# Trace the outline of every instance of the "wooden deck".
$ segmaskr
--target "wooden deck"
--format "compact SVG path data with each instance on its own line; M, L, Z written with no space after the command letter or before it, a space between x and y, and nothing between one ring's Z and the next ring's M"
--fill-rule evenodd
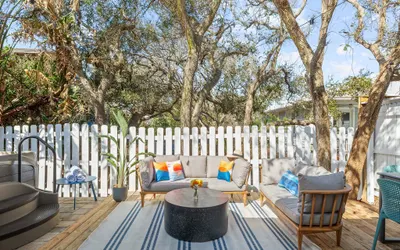
M22 249L77 249L84 241L97 227L106 216L116 207L117 203L113 201L111 197L100 198L98 202L94 202L92 198L79 198L76 211L72 209L72 198L61 198L61 220L58 226L50 232L37 240L21 248ZM353 201L349 201L346 207L346 212L344 215L344 227L342 235L341 247L336 247L336 238L335 233L329 233L308 235L309 238L323 249L370 249L372 244L378 217L377 207L361 202ZM391 237L400 237L400 225L389 221L387 224L387 235ZM400 244L389 244L385 245L378 242L377 249L400 249ZM139 199L138 193L134 193L129 196L128 200L135 200ZM234 199L240 202L241 196L234 196ZM155 199L163 199L163 195L157 195ZM253 194L251 198L258 199L258 194ZM153 199L153 195L148 195L146 199Z

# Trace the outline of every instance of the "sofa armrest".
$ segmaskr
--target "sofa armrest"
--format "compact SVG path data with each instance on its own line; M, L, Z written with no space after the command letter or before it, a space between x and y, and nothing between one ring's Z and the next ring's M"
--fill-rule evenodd
M251 164L247 174L244 185L246 188L247 191L248 182L252 171L252 167Z
M137 174L140 187L140 190L143 190L142 178L141 177L139 165L140 164L136 165L136 174Z

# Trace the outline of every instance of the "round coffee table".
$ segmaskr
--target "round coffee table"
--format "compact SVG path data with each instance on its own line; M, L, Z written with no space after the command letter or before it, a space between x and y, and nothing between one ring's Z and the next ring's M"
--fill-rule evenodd
M228 208L229 196L219 191L203 188L198 188L198 199L196 202L193 196L194 190L190 188L183 188L168 192L165 197L164 220L165 228L166 232L173 237L184 241L199 242L210 241L221 237L226 234L228 226Z

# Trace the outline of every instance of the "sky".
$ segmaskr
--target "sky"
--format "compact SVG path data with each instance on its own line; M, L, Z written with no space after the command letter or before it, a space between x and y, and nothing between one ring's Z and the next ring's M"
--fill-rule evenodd
M357 75L362 68L375 74L378 70L378 65L370 51L345 37L341 33L342 30L347 30L352 21L354 20L355 10L348 2L340 4L343 0L339 0L340 5L336 9L329 27L328 43L323 65L323 69L325 81L327 81L330 77L339 81L349 76ZM321 12L321 1L312 0L308 2L302 14L296 19L300 25L307 22L312 16L318 16ZM284 45L281 52L281 60L302 65L297 49L292 41L287 41ZM308 39L314 49L317 44L320 24L320 18L318 18L314 28ZM349 46L345 52L344 47L347 42Z

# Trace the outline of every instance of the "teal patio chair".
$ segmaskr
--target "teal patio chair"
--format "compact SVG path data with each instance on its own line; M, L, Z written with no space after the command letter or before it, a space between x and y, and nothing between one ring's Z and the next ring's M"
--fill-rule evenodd
M375 250L375 249L380 231L381 226L383 219L389 219L394 221L400 224L400 182L387 179L377 179L380 189L382 197L382 207L380 213L378 222L374 238L372 249Z

